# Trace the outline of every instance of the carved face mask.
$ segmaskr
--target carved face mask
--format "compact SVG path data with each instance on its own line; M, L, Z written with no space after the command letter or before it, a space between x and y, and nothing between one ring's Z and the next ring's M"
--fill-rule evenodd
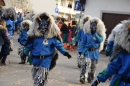
M96 21L92 21L90 26L91 32L91 34L95 34L97 29L97 22Z
M29 24L25 22L23 25L23 28L28 31L29 29Z
M46 20L44 18L43 20L39 22L39 29L42 34L43 34L47 31L48 27L48 24Z

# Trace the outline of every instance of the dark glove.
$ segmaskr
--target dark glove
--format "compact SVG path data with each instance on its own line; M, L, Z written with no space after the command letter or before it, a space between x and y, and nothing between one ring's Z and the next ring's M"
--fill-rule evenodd
M107 55L105 56L109 56L109 52L104 53Z
M76 47L78 44L78 42L76 42L75 45Z
M96 86L101 82L99 80L95 80L92 84L91 86Z
M70 59L71 57L71 55L67 52L65 52L64 55L65 56L69 57L67 58Z
M18 42L20 42L20 39L18 39Z

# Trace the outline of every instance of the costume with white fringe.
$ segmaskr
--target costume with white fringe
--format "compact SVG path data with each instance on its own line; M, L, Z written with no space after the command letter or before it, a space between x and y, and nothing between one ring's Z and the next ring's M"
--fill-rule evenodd
M32 74L34 81L34 86L45 86L48 78L49 70L50 70L56 65L56 61L58 58L58 54L55 48L60 51L63 55L69 57L67 58L71 58L71 56L64 48L62 42L61 44L60 31L58 27L55 23L54 19L49 15L46 13L42 13L37 15L36 14L36 18L34 18L33 22L31 26L31 27L28 32L29 36L26 46L26 48L24 50L24 55L28 56L29 51L31 51L32 55L32 63L33 65Z
M21 27L21 23L23 20L23 13L18 12L17 17L17 21L15 22L16 24L17 29L16 27L17 30L18 35L19 34L22 28Z
M79 65L77 65L80 69L81 63L81 53L83 49L83 44L82 43L84 35L83 27L84 27L85 22L86 22L91 19L91 16L84 16L81 20L79 26L79 30L75 38L75 40L78 44L78 51L77 64Z
M81 68L80 81L81 83L85 83L85 74L86 72L86 76L89 83L91 83L94 78L94 75L96 70L96 66L100 57L100 52L103 48L104 42L106 38L106 33L105 35L106 29L104 24L100 19L96 18L91 18L93 19L88 20L85 24L83 29L85 34L82 42L83 46L82 55L83 59L82 61Z
M120 32L119 27L121 26L121 22L120 24L116 25L113 30L112 30L110 35L108 37L107 43L108 41L108 43L106 47L106 56L107 56L111 57L113 52L114 44L115 35L118 33L119 30Z
M13 36L13 32L15 31L15 26L16 16L16 12L14 8L6 8L5 10L4 8L3 17L5 19L6 23L6 27L8 30L9 36Z
M19 50L18 53L19 55L20 53L21 61L19 64L25 64L26 58L26 56L22 55L23 50L23 46L24 47L26 43L28 38L28 34L27 33L32 23L33 22L29 20L25 20L21 22L21 26L22 30L19 36L18 41L22 46L20 46L18 50Z
M125 20L121 22L123 24L119 27L120 31L118 31L118 35L117 33L114 40L115 43L114 44L115 47L114 48L113 54L111 62L112 60L112 62L108 64L107 68L103 70L103 71L98 74L97 79L97 80L93 82L92 86L96 86L101 82L105 82L110 76L114 75L114 76L111 81L110 86L130 86L130 73L129 69L130 65L130 20Z

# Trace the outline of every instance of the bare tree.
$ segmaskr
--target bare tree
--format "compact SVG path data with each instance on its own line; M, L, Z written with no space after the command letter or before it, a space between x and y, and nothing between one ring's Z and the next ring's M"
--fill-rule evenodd
M15 7L23 9L24 12L31 11L32 11L32 6L33 6L31 2L29 1L31 0L5 0L6 4L6 7Z

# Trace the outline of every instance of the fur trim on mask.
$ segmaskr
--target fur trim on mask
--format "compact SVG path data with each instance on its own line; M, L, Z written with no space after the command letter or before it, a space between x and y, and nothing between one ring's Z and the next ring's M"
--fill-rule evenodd
M130 20L124 20L123 22L122 20L122 25L118 28L121 30L117 33L119 34L116 34L115 39L115 45L119 45L125 50L129 53L130 53L130 40L129 42L130 38L130 34L129 33L128 35L129 31L127 24L129 24L130 26Z
M23 30L24 28L23 27L23 23L27 22L25 23L29 24L29 29L30 29L32 22L33 21L28 20L24 20L21 22L21 26Z
M83 17L82 18L80 21L79 28L82 29L83 29L84 25L83 22L84 24L84 19L88 18L89 21L91 18L91 16L87 15L86 15Z
M7 28L2 26L1 24L0 26L0 30L7 30Z
M9 12L12 11L13 13L13 15L11 16L13 16L11 20L14 21L16 21L17 17L17 16L16 12L14 8L11 7L7 9L7 15L10 16Z
M104 23L98 18L93 18L91 19L85 23L83 30L85 33L91 33L90 28L91 21L96 20L97 22L97 33L103 37L103 40L100 45L99 51L103 50L104 44L106 37L106 29Z
M112 30L110 35L109 36L107 42L108 40L108 44L109 42L114 40L116 35L120 29L118 28L123 24L119 23L121 24L116 25L113 30Z
M48 14L44 12L43 13L36 15L32 24L28 32L29 36L36 37L38 37L43 36L38 29L39 25L37 19L41 14L44 14L50 18L49 22L50 20L49 24L48 31L45 32L44 37L44 38L48 39L49 38L56 37L60 37L61 40L60 34L60 30L57 25L56 25L54 20L53 17Z

